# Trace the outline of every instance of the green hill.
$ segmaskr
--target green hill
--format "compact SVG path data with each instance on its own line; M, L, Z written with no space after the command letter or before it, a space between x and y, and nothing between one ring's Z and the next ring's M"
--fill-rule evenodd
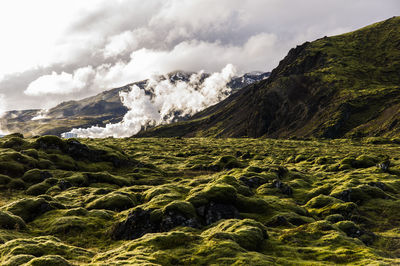
M263 136L272 137L306 137L310 136L332 138L357 136L400 136L400 17L394 17L385 21L342 35L322 38L312 42L307 42L290 50L288 54L273 71L269 79L250 85L218 104L198 114L189 121L155 128L138 134L137 136L201 136L234 137L244 136L257 137Z

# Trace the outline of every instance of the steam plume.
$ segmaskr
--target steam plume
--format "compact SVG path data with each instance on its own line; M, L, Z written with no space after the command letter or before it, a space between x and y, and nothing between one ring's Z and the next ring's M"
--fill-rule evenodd
M108 124L104 127L93 126L86 129L74 129L70 132L77 134L80 137L89 137L98 138L111 136L116 137L126 137L131 136L139 132L143 127L159 125L172 122L179 118L189 116L219 102L227 97L230 93L231 89L227 87L227 84L237 72L233 65L228 64L218 73L214 73L204 80L202 80L203 72L194 73L190 77L189 82L179 81L173 82L167 77L163 80L151 78L148 82L144 91L135 85L131 86L131 91L120 93L122 103L129 109L121 122L114 124ZM145 91L152 91L152 95L146 95Z

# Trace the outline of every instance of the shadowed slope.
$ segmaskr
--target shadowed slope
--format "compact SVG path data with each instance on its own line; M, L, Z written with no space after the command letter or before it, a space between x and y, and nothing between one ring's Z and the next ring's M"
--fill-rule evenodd
M230 137L248 136L255 137L266 136L271 137L310 136L334 138L346 136L365 136L369 135L396 136L400 135L399 119L400 121L400 17L395 17L383 22L377 23L353 32L337 36L321 38L311 43L307 42L290 50L288 54L273 71L269 79L247 86L238 93L194 116L192 120L165 126L161 126L138 134L137 136L207 136Z

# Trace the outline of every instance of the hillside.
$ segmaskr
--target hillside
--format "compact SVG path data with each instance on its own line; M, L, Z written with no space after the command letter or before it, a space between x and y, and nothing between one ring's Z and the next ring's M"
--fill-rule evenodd
M253 139L174 138L164 139L76 139L63 140L53 136L25 139L17 134L0 138L0 265L7 265L192 265L244 265L331 265L335 264L364 265L374 264L385 265L399 265L400 248L399 218L400 194L400 141L374 138L361 141L339 140L312 141Z
M70 101L64 102L46 111L42 110L29 110L11 111L7 112L0 119L0 123L2 131L17 132L23 133L25 136L44 135L59 135L64 132L67 132L74 128L87 128L96 125L102 127L109 123L116 123L122 120L128 110L122 103L119 94L122 91L128 91L132 85L136 85L142 89L146 90L147 80L144 80L121 87L105 91L94 96L77 101ZM255 72L253 73L247 73L241 76L233 78L228 84L234 93L243 87L250 84L264 79L268 77L270 73ZM190 78L191 72L176 71L163 76L157 77L161 80L167 78L173 83L179 81L188 82ZM203 80L210 74L203 73ZM145 91L151 95L152 91Z
M250 85L216 105L211 107L196 115L189 121L159 127L138 133L137 137L160 136L177 136L256 137L321 137L328 138L378 136L400 136L400 17L394 17L385 21L342 35L322 38L312 42L307 42L290 50L288 54L273 71L269 79Z

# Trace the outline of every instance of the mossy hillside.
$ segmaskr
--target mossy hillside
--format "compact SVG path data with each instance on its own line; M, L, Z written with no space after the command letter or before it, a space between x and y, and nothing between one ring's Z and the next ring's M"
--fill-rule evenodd
M79 166L80 159L64 148L46 148L35 146L37 139L24 139L25 147L0 149L0 153L16 153L30 157L19 176L3 175L3 183L0 195L0 213L5 214L0 231L1 248L0 259L2 264L23 263L42 263L50 261L77 264L158 264L162 265L235 264L263 265L267 264L312 265L345 263L361 265L371 263L398 264L398 243L400 176L400 161L399 144L392 139L327 140L214 139L208 138L180 139L109 139L100 140L80 139L79 143L93 150L105 150L107 154L119 156L120 164L107 156L86 160L85 164L109 164L107 170ZM116 235L116 228L130 229L129 217L139 225L136 229L142 233L130 238L126 231ZM69 157L75 170L67 169L51 159L54 154ZM228 167L211 167L218 162L231 160L238 163ZM7 184L16 180L22 182L25 187L11 188ZM45 159L50 162L44 168L30 163ZM379 166L389 159L390 167L386 169ZM29 249L33 244L36 248L34 252ZM18 254L10 249L22 250ZM205 167L192 167L199 164Z
M399 137L400 91L399 85L400 79L400 54L398 44L400 40L400 17L394 17L352 32L336 36L326 37L300 45L290 50L288 54L272 72L270 78L244 88L221 102L195 115L192 119L179 123L159 126L139 133L136 137L247 137L310 137L337 138L346 137L355 138L371 136Z

